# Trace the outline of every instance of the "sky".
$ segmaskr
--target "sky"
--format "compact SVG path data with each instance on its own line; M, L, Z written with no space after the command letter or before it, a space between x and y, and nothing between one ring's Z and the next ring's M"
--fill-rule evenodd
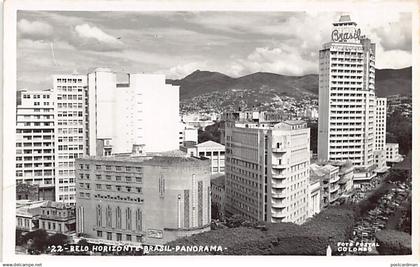
M286 75L300 75L318 73L318 52L323 43L330 41L333 22L337 21L342 13L334 12L311 13L303 12L234 12L230 11L214 12L155 12L42 11L18 11L17 24L17 89L46 89L52 87L52 74L75 73L85 74L97 67L108 67L117 72L144 73L161 73L172 79L182 78L196 70L217 71L233 77L237 77L257 72L269 72ZM386 68L400 68L412 65L411 50L411 14L394 12L374 13L370 10L354 14L348 13L361 29L362 33L371 39L376 43L376 67L381 69Z

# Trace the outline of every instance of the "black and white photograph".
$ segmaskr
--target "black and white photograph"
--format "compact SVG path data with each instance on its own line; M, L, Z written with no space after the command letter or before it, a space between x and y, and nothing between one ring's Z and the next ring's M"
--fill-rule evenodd
M13 125L3 129L10 137L7 155L3 167L13 169L3 181L11 190L12 199L3 202L13 210L12 221L2 227L13 240L3 241L3 247L11 247L15 256L32 256L30 262L40 262L36 257L97 256L132 256L159 258L173 256L317 256L338 259L354 256L367 259L371 256L407 256L393 262L416 265L418 229L414 228L412 192L415 185L412 180L414 148L412 142L414 56L417 49L417 13L403 4L398 9L377 3L378 8L346 8L344 4L337 8L313 9L303 3L297 8L243 8L186 8L107 8L97 10L67 3L64 8L12 8L14 31L13 86L4 88L13 107Z

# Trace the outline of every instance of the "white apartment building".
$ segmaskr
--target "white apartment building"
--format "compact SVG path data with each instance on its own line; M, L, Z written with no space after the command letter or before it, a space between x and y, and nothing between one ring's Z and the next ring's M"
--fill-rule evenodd
M18 101L16 111L16 184L22 183L35 184L39 186L39 190L45 192L40 194L42 198L52 199L55 185L54 174L54 111L52 94L51 90L20 90L18 93Z
M86 153L86 75L72 74L64 75L53 75L54 112L55 136L54 144L55 168L55 176L56 180L55 189L56 201L68 203L75 203L75 169L74 165L75 159L83 157Z
M375 150L381 150L385 151L386 150L385 146L386 142L386 117L387 103L387 99L385 98L376 98L376 103L375 124L376 122L375 129L376 133L375 134Z
M181 146L185 143L183 142L191 142L195 144L199 143L198 142L198 129L194 127L190 126L183 122L179 122L179 146Z
M117 78L117 74L106 68L98 68L93 72L88 74L88 113L89 155L108 155L116 153L123 153L132 152L133 146L146 152L159 152L179 149L179 87L166 84L164 75L146 74L124 74L125 80L120 82Z
M382 109L383 100L376 100L375 93L375 45L369 39L362 35L356 23L351 20L349 16L341 16L339 21L333 24L333 29L330 42L325 43L319 53L319 109L318 132L318 159L323 160L343 161L351 160L356 168L366 170L359 178L369 179L373 177L371 170L375 164L374 159L375 143L379 146L382 141L382 137L378 137L378 143L375 142L375 117L377 101Z
M309 203L310 199L309 180L310 150L309 142L310 132L305 123L301 121L287 121L275 124L247 122L237 122L227 121L225 130L226 156L225 168L226 178L226 212L230 214L240 214L251 220L258 220L270 222L285 222L302 223L309 217Z
M386 161L392 163L402 162L403 158L399 153L399 144L397 143L386 143Z
M209 140L195 145L191 145L187 144L180 147L181 151L185 152L188 156L199 157L203 157L208 158L211 162L210 170L212 174L224 173L225 169L225 146L213 141Z

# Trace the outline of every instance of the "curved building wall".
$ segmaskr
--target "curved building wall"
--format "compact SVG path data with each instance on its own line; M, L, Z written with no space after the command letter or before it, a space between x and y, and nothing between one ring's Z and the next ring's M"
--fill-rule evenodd
M144 211L146 215L144 223L146 231L145 243L156 244L162 244L183 236L186 236L209 230L210 220L211 216L210 179L211 175L209 166L211 161L188 158L158 158L144 162L144 194L145 200Z

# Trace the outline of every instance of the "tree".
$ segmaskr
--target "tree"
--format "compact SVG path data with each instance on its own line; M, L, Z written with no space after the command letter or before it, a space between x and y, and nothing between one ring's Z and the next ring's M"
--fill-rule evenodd
M220 217L220 213L218 205L217 205L214 203L212 203L211 206L211 219L216 219L214 220L220 219L218 220L222 219Z
M381 230L375 234L377 243L378 242L379 246L377 247L377 251L382 255L407 255L411 254L411 236L404 232L393 230Z
M16 229L15 238L16 245L19 246L23 245L24 243L23 231L19 229Z
M64 245L69 243L69 237L66 235L59 233L52 235L48 238L47 243L48 246L54 245L57 246L64 246Z
M220 132L221 122L215 122L217 123L205 127L204 131L200 129L198 131L198 142L201 143L207 141L213 141L219 143L220 143Z
M44 253L46 249L48 242L47 244L48 238L48 233L43 229L40 229L33 231L26 234L23 239L23 242L26 242L28 245L28 251L31 253L39 254L40 253Z

